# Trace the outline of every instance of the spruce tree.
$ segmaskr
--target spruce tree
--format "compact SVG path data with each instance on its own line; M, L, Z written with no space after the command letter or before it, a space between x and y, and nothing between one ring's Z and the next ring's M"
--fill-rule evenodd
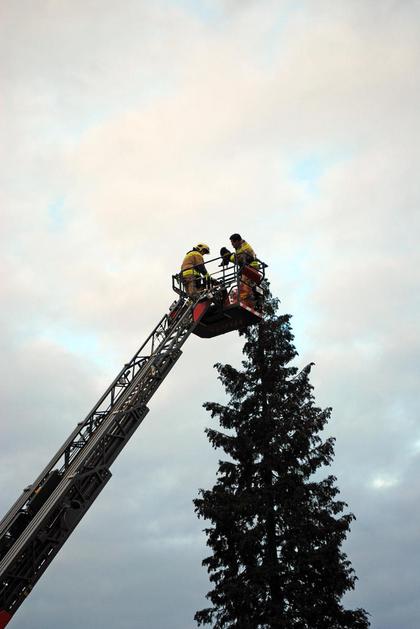
M200 491L194 502L197 514L211 524L205 530L212 554L203 560L213 586L207 596L212 606L197 612L194 617L198 625L212 624L215 629L234 627L241 629L295 628L300 629L363 629L370 626L367 613L364 609L347 610L341 602L343 595L355 585L356 577L350 562L341 548L355 515L346 512L347 504L337 498L338 490L334 475L325 476L322 468L331 464L334 454L334 439L320 436L332 410L316 408L309 379L312 363L300 371L290 362L297 356L288 315L277 315L278 301L269 294L264 323L245 330L244 359L240 370L228 365L216 364L220 379L230 399L227 405L209 403L203 404L213 417L217 417L223 430L205 429L212 446L223 450L226 456L219 463L216 483L212 489Z

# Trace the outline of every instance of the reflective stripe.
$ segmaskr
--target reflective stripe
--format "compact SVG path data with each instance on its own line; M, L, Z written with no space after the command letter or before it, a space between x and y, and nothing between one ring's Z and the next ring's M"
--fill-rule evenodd
M200 276L200 273L194 269L188 269L184 271L182 271L182 273L183 277L194 276Z

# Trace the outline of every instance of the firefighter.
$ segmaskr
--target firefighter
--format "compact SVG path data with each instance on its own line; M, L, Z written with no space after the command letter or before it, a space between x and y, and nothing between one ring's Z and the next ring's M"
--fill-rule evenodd
M238 233L235 233L230 236L230 241L235 251L235 252L231 254L229 259L231 263L236 263L240 268L246 265L248 265L257 269L259 268L257 257L253 249ZM240 295L240 300L246 302L253 304L254 302L253 288L256 284L249 279L245 275L241 274L241 280L239 289Z
M259 268L259 264L256 260L256 255L254 251L250 245L237 233L230 235L230 240L233 247L235 251L230 257L230 262L235 262L241 267L247 264L256 268Z
M204 264L203 256L209 254L210 252L209 246L203 243L198 243L191 251L187 252L181 266L181 276L187 293L190 298L196 298L201 289L203 288L204 284L202 277L207 281L209 280L209 275Z

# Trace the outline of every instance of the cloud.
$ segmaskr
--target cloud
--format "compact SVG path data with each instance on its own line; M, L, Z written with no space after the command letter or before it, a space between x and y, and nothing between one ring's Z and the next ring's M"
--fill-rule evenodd
M335 466L343 496L358 517L347 545L360 582L351 600L373 612L372 627L415 626L418 616L412 548L417 545L416 518L409 516L418 491L416 479L418 428L418 312L419 154L413 138L419 137L418 3L386 0L379 5L365 2L283 3L271 2L149 3L127 0L116 8L115 3L94 0L82 3L34 2L23 11L15 2L3 4L0 41L3 105L0 186L2 197L1 267L2 421L5 462L0 477L3 512L44 464L142 342L173 299L170 279L186 250L202 239L216 251L233 231L240 231L268 263L272 290L282 298L282 310L292 312L300 365L316 360L313 378L317 403L335 408L328 431L337 436ZM207 342L191 337L178 364L151 402L149 416L114 467L114 478L17 616L16 627L62 625L71 581L81 601L90 582L94 583L82 612L88 626L114 626L122 592L127 592L125 612L118 626L188 627L207 590L206 575L199 565L206 548L190 502L199 486L211 485L217 457L201 433L210 420L200 406L205 399L224 399L211 364L240 361L240 340L233 334ZM80 620L66 615L69 628Z

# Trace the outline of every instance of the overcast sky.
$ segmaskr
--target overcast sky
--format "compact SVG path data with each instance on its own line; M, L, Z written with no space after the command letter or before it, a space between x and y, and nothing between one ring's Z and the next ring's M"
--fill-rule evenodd
M315 361L312 377L317 405L335 408L327 432L337 437L334 471L343 498L357 517L345 548L360 580L345 604L371 612L373 629L417 629L420 625L420 580L419 261L420 2L416 0L218 0L3 0L0 7L1 381L1 426L0 505L1 516L38 473L145 339L173 299L170 279L188 248L203 240L216 252L238 230L267 263L273 292L282 299L281 311L292 314L299 366ZM242 340L234 333L210 341L191 337L178 364L150 403L150 414L113 467L112 480L13 619L15 629L190 629L210 587L200 560L206 555L203 525L194 515L192 503L198 489L214 483L217 459L202 431L213 422L201 407L203 401L225 399L212 365L217 361L240 364Z

